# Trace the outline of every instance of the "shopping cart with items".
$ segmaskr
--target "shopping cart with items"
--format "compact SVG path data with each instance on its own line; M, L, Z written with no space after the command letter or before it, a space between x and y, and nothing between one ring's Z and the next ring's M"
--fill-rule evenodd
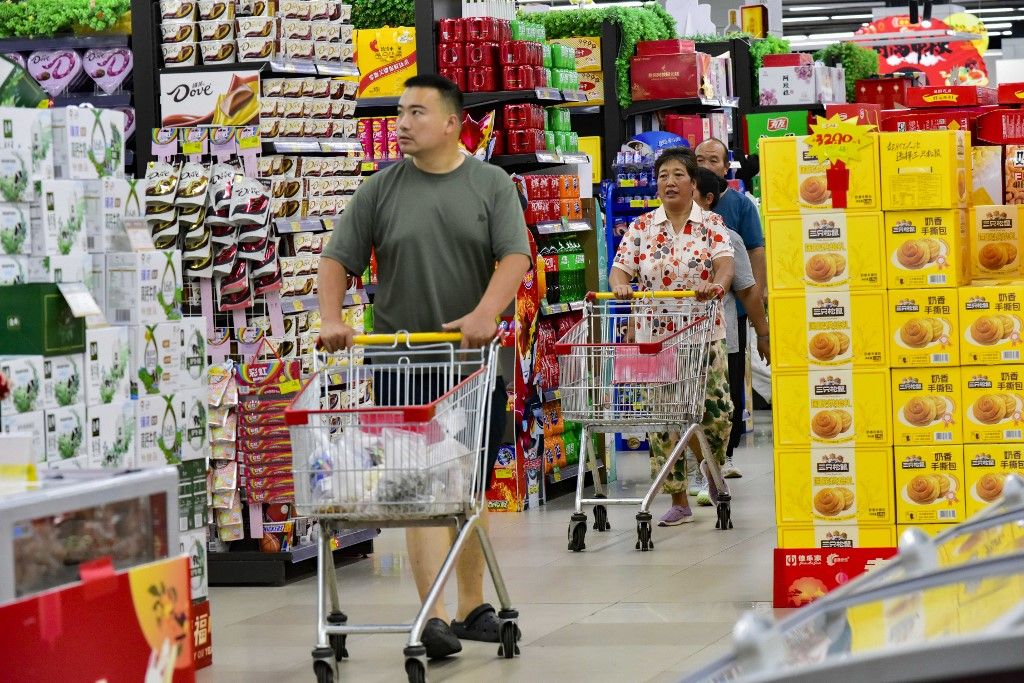
M317 643L312 653L318 683L334 681L338 662L348 656L345 636L352 634L410 633L404 652L408 681L426 681L426 654L419 637L455 566L459 553L474 534L480 543L500 602L499 655L509 659L518 654L518 612L513 609L486 530L479 524L485 499L484 451L487 447L491 398L496 379L497 341L479 350L459 350L460 334L359 335L352 350L328 358L329 364L321 364L285 413L292 441L296 512L319 519ZM417 526L453 526L457 531L453 546L412 624L350 625L341 610L330 540L339 528L408 527ZM371 388L378 404L371 407L349 407L339 396L357 396L360 387Z
M595 530L609 530L606 505L638 505L636 549L644 551L653 549L651 503L692 438L700 444L700 453L709 457L711 452L700 424L703 418L711 342L718 301L698 301L693 292L636 292L632 300L619 300L609 293L589 293L582 318L554 347L558 359L563 418L583 424L580 456L581 470L577 480L575 510L569 525L568 550L584 551L587 518L582 505L594 505ZM681 437L644 498L608 498L598 477L597 463L589 442L591 434L632 431L641 428L649 433L679 429ZM712 456L705 459L718 490L716 529L732 529L730 501L718 464ZM595 498L583 498L584 475L588 461L594 474Z

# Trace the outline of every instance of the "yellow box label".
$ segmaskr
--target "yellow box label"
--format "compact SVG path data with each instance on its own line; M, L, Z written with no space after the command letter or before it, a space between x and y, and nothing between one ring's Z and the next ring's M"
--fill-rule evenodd
M854 524L840 525L785 525L779 524L777 536L778 548L850 548L854 547L877 548L895 547L897 542L895 525L858 525Z
M404 89L404 82L417 74L415 27L386 27L377 29L362 29L357 32L356 41L357 46L356 57L360 74L358 97L377 97L400 96Z
M601 37L570 37L549 40L550 43L572 46L575 50L577 72L598 72L602 70L601 57Z
M959 368L920 368L916 369L893 369L892 374L893 440L895 445L906 445L959 444L963 443L961 399L961 372Z
M965 515L964 488L963 445L945 447L925 446L898 446L894 448L895 457L896 503L897 521L901 523L944 523L964 521Z
M932 211L885 211L885 227L887 282L890 289L916 289L930 287L955 287L969 281L969 249L967 212L960 210L936 210Z
M970 237L971 271L972 276L978 278L1002 280L1013 280L1018 278L1021 273L1018 249L1021 218L1019 206L981 205L970 210Z
M778 449L775 453L776 478L782 484L776 492L777 524L806 524L827 525L858 523L892 523L894 519L893 492L893 472L891 452L886 448L829 448L816 447L799 449Z
M960 288L959 294L960 351L961 365L987 365L1021 362L1022 306L1024 299L1024 289L1019 285L978 286Z
M771 314L769 318L773 344L773 364L779 368L834 367L850 365L884 367L888 365L887 322L885 314L886 296L883 290L856 291L820 290L803 293L789 292L770 297Z
M882 208L887 211L961 208L966 206L968 190L971 186L970 163L972 157L969 133L946 130L891 133L879 133Z
M876 289L884 283L884 237L881 212L833 212L780 216L766 216L767 247L770 286L772 291L815 289Z
M777 447L819 445L836 447L842 445L872 446L891 445L891 390L889 372L885 370L874 370L829 369L829 370L773 371L773 403L787 408L773 411L775 442Z
M964 443L1019 443L1024 441L1022 411L1024 404L1024 365L1005 365L991 368L977 367L962 367L962 402L964 413Z
M960 362L959 340L958 291L954 289L925 289L921 290L892 290L888 292L888 316L890 333L890 362L892 367L910 367L957 366Z
M1024 451L1019 444L995 444L991 445L966 445L964 451L966 474L966 502L968 518L1002 500L1003 489L1007 476L1011 473L1024 474Z
M763 209L766 214L805 212L816 212L833 209L831 184L827 172L829 165L810 155L804 136L796 137L762 138L760 142ZM848 172L847 211L874 211L880 209L878 165L878 135L871 134L871 145L861 150L859 160L847 164Z

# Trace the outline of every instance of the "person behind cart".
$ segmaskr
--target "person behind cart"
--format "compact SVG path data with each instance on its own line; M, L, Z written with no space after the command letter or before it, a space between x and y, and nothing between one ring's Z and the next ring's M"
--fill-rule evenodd
M765 240L757 208L747 196L728 187L721 194L715 210L722 218L726 226L740 235L749 257L761 300L756 306L763 310L767 289L767 280ZM734 414L723 473L724 478L738 478L743 476L733 461L734 449L739 445L744 429L743 415L747 338L747 323L752 304L740 300L735 303L737 317L738 343L728 356L728 367L731 395L734 405ZM697 164L711 171L724 180L729 172L730 161L728 147L718 138L709 138L696 147Z
M496 337L498 317L512 301L531 264L527 228L515 186L503 170L463 154L459 147L463 100L457 85L437 75L420 75L407 80L398 106L397 135L405 160L368 178L354 195L324 251L319 273L322 344L329 353L352 346L355 331L342 321L342 304L348 281L364 272L374 251L380 282L374 304L375 333L461 331L464 347L481 348ZM493 607L483 601L484 557L478 543L467 543L456 567L459 588L457 619L450 622L443 599L439 600L420 637L430 659L442 658L461 651L460 639L499 642L499 620ZM434 527L408 528L406 542L420 598L424 600L452 545L452 530ZM507 394L500 380L492 401L487 461L483 463L486 485L492 473L499 439L505 430ZM401 402L427 403L437 398L436 389L425 385ZM376 391L378 404L387 405L389 398Z
M640 290L693 290L699 300L721 299L731 286L734 272L734 252L721 217L702 208L694 199L694 182L699 168L693 151L683 148L668 148L655 160L655 174L660 207L639 217L630 224L615 256L609 279L613 293L620 298L631 297L631 282L636 281ZM733 402L730 396L725 342L726 332L722 307L718 305L711 343L704 414L702 425L712 452L718 463L723 464L732 423ZM679 457L662 490L671 495L672 505L659 521L659 526L673 526L693 521L694 517L688 502L685 457ZM648 434L652 473L657 473L666 462L680 437L678 431ZM717 501L718 492L702 455L699 469L708 481L710 498Z

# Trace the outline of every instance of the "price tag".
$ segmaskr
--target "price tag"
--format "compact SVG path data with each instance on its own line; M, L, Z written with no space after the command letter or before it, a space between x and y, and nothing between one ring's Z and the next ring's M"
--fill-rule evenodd
M874 127L858 124L858 119L841 120L838 114L830 118L816 117L817 123L811 125L812 133L805 138L809 153L822 161L828 161L834 164L839 161L846 163L859 160L864 149L872 144L869 135Z
M536 158L538 162L545 163L557 163L559 159L556 153L547 151L536 152Z

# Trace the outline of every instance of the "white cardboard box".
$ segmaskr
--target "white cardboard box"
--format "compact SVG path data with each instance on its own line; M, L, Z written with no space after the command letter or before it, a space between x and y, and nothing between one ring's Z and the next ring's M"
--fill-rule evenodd
M179 323L181 331L181 370L178 388L183 389L203 387L207 387L207 370L208 366L207 345L207 322L205 318L199 317L183 317Z
M85 468L87 460L88 446L86 436L86 420L84 404L79 403L70 406L47 410L45 412L46 452L47 467L62 467Z
M78 252L70 255L60 255L21 257L27 260L26 283L84 283L91 268L91 259L89 255Z
M183 417L182 431L183 429L181 460L184 461L209 458L211 449L209 438L209 427L207 423L207 407L209 399L209 392L206 387L176 391L175 398L178 404L178 414Z
M28 255L31 251L30 229L31 225L30 219L31 215L30 205L26 203L2 203L0 207L0 254L9 255Z
M180 553L188 555L190 561L191 589L193 600L203 599L207 598L209 593L208 576L207 545L207 529L203 528L187 531L179 532Z
M106 263L107 273L106 297L108 320L111 324L151 324L180 319L183 284L180 252L176 250L164 251L155 250L142 252L125 252L108 254Z
M53 109L53 148L54 170L56 177L81 180L93 180L109 177L120 178L124 176L125 142L125 115L117 110L88 107L65 107Z
M17 414L6 414L0 418L0 430L6 434L25 436L31 438L34 445L35 463L45 462L46 457L45 442L46 438L45 423L45 413L41 410Z
M91 405L112 403L120 399L131 399L131 383L129 374L132 368L130 336L131 328L125 327L105 327L86 329L86 352L85 356L86 402Z
M35 181L54 178L51 110L8 107L0 107L0 176L4 179L0 187L0 200L7 202L30 201L35 197Z
M83 182L74 180L43 180L40 185L40 197L30 206L32 253L36 256L79 254L85 253L87 244L84 226L85 216L85 199Z
M27 257L18 255L4 255L0 254L0 287L4 287L22 284L26 284L27 274Z
M180 448L182 436L181 426L182 420L179 415L180 406L176 403L174 394L163 396L142 396L134 402L136 414L136 466L141 468L166 466L168 464L176 464L180 462Z
M87 406L86 410L88 425L88 467L93 468L126 468L135 466L135 407L132 401L121 398L109 404Z
M125 179L112 178L86 182L86 225L87 245L89 253L104 253L130 251L131 247L122 222L126 216L130 195L137 191L138 185ZM136 196L131 203L134 207L141 204Z
M63 355L43 358L43 393L44 407L48 409L64 407L84 402L85 390L84 365L84 358L82 354Z
M828 67L819 62L813 64L789 67L762 67L759 72L760 105L782 105L811 104L819 102L845 102L845 76L841 79L842 99L837 99L836 86L837 77L836 69Z
M131 385L131 396L136 397L174 393L180 381L181 369L181 352L180 348L181 328L177 322L166 322L149 325L137 325L129 326L129 374Z
M10 395L0 403L0 414L6 416L42 410L45 406L45 397L43 387L43 357L36 355L13 356L0 357L0 370L7 378L10 389Z

